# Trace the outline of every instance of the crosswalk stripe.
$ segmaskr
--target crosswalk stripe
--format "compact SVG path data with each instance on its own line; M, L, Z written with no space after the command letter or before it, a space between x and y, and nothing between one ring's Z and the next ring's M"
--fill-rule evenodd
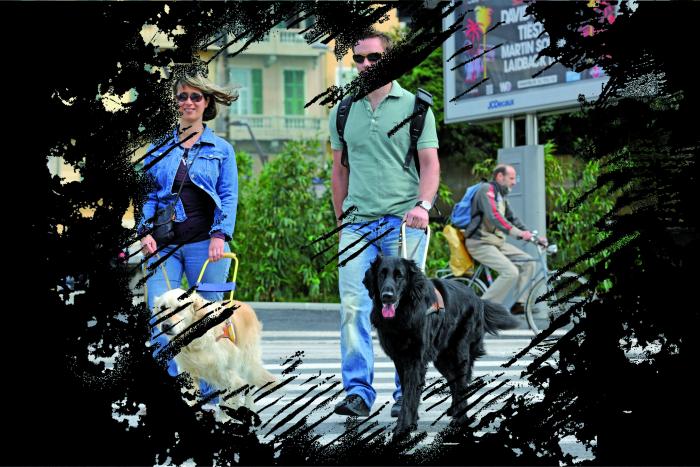
M340 331L300 331L296 330L292 331L266 331L263 327L263 334L264 338L277 337L306 338L311 337L340 337ZM497 340L512 337L527 337L528 343L534 335L529 329L517 329L515 330L508 330L500 331L498 337L494 336L487 336L487 340ZM562 335L566 332L559 330L552 335ZM372 331L372 336L377 337L376 331Z
M340 361L333 362L311 363L305 361L296 367L297 370L317 370L321 369L334 370L340 370L341 366ZM376 369L394 369L393 361L387 360L385 361L375 361L374 366L376 375ZM498 370L499 365L495 364L497 362L477 360L474 364L474 367L489 367ZM281 368L279 364L268 363L263 366L269 370L275 370ZM520 366L526 365L533 362L531 360L524 361L519 361ZM503 369L503 371L508 371L507 369Z

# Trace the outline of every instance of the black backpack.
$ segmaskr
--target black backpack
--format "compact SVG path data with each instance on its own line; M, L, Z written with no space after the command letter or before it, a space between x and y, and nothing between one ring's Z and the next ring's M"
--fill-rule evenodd
M414 110L411 116L410 131L410 144L403 167L406 170L409 166L412 159L420 176L420 166L418 158L417 143L424 126L428 108L432 105L432 95L423 89L418 87L415 100ZM336 117L336 126L339 138L343 146L343 150L341 160L342 165L349 169L347 144L344 138L344 130L353 101L353 96L351 95L346 97L340 102Z

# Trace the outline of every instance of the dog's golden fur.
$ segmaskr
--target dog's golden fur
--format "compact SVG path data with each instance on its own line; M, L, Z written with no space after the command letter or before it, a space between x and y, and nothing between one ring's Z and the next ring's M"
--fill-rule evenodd
M226 322L212 327L203 335L182 348L175 358L178 367L189 374L196 384L201 377L216 389L234 391L247 384L259 387L276 380L263 366L260 343L262 327L252 307L242 302L234 301L235 310L231 318L235 332L235 343L225 335ZM185 291L181 289L173 289L154 299L155 311L163 317L182 307L160 324L160 328L172 338L186 329L192 324L220 306L221 302L209 303L195 292L185 298ZM239 406L240 396L226 399L226 404L235 407ZM252 408L251 391L246 391L245 405Z

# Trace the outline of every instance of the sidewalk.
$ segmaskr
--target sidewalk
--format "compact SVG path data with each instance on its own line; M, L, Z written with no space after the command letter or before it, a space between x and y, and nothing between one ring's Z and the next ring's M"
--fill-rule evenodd
M298 302L247 302L254 310L279 311L325 311L340 312L340 303L320 303Z

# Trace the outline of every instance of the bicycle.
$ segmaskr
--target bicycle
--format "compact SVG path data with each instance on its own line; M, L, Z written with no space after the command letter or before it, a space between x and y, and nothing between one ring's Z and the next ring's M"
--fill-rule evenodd
M507 308L511 307L515 301L524 291L529 290L525 305L525 318L531 330L537 335L572 307L595 298L595 294L584 286L587 281L579 275L571 271L567 271L560 274L555 270L549 270L545 261L546 255L556 254L558 250L555 244L544 246L537 241L537 232L533 231L531 240L537 247L538 257L526 260L512 260L515 263L532 261L538 263L537 267L529 281L519 290L510 289L509 297L503 305ZM481 296L493 282L491 269L480 263L473 274L469 277L455 277L449 269L440 269L435 273L438 278L457 280L464 283ZM561 325L566 330L570 329L573 325L571 318L568 323ZM558 279L552 281L553 276Z
M480 264L469 277L461 276L454 276L454 275L449 268L439 269L436 272L436 277L442 279L449 279L464 283L474 291L479 296L483 295L488 287L484 281L478 278L482 275L486 275L489 284L493 282L489 268L481 264Z

